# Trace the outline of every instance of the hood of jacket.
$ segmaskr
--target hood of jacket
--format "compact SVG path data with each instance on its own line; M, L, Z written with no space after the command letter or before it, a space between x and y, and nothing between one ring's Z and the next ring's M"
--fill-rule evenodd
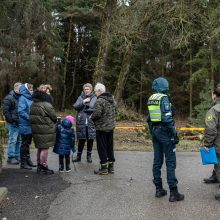
M167 93L169 90L169 85L168 81L164 78L162 77L158 77L160 78L157 78L154 80L152 84L152 88L153 92L157 93L158 92L163 93Z
M87 95L82 91L81 95L80 95L82 99L91 98L92 99L95 95L93 92L88 95Z
M52 97L48 94L44 92L36 90L33 94L32 97L33 101L36 102L48 102L52 104Z
M96 97L99 98L97 99L102 98L106 100L111 103L114 103L113 95L109 93L105 92L106 93L102 93L100 96Z
M16 99L18 99L20 95L21 94L16 93L13 89L12 92L11 90L9 94L15 98Z
M63 119L62 123L60 124L65 128L70 129L72 127L72 123L68 120L67 119Z
M20 94L26 98L30 100L32 100L32 97L30 93L26 87L25 84L22 84L19 89Z

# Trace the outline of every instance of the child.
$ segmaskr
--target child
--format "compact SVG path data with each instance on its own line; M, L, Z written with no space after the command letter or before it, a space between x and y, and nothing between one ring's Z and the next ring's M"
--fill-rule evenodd
M65 118L57 127L56 139L56 143L53 150L55 153L59 155L59 170L60 172L64 172L64 158L65 156L66 168L66 172L70 172L71 171L70 164L70 158L71 150L74 151L75 151L75 146L74 148L75 142L75 135L74 130L72 127L74 123L74 118L70 115L69 115L65 117Z

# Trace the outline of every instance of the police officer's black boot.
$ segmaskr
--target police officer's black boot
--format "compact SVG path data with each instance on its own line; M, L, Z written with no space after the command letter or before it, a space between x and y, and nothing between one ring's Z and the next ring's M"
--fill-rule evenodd
M82 154L83 153L79 152L78 151L77 156L76 158L72 160L73 163L78 162L82 161L81 160L81 156Z
M20 168L22 169L26 169L31 170L32 168L27 164L27 160L26 156L21 155L23 156L21 156L21 161Z
M87 161L88 163L92 163L92 161L91 152L87 152Z
M36 167L35 163L34 165L30 158L30 154L27 154L26 159L27 157L27 164L31 167Z
M205 182L203 183L220 183L217 178L216 175L216 173L214 169L212 173L212 174L209 178L205 178L203 181Z
M159 198L164 196L167 195L167 190L164 189L162 185L163 184L158 184L160 185L156 185L156 190L155 197Z
M99 169L94 171L94 174L101 175L107 175L108 174L108 170L107 163L103 164L101 164Z
M108 162L108 173L114 173L114 163L112 162Z
M174 187L170 189L170 193L169 202L173 202L180 201L184 200L184 195L179 193L177 187Z

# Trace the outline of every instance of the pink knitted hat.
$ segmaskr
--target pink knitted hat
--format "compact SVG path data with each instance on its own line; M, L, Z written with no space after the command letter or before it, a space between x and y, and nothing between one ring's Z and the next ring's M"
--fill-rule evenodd
M73 125L75 121L73 116L69 115L64 118L66 119L72 123Z

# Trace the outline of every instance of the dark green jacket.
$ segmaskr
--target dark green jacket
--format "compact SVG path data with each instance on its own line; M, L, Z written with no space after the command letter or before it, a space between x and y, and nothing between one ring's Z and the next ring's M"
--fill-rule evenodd
M115 102L113 96L109 93L104 93L97 97L96 105L91 116L91 118L94 122L97 131L105 131L107 132L113 130L115 127L115 113L116 109Z
M213 145L216 146L216 150L220 153L220 97L217 97L214 102L213 105L208 111L206 115L205 122L206 125L204 137L204 145L207 147L209 147Z
M33 99L33 104L31 105L30 112L30 121L32 130L33 138L35 145L36 148L45 149L49 148L54 146L56 138L56 122L57 118L55 112L55 111L52 105L52 100L51 96L43 92L37 91L35 91L32 97Z

